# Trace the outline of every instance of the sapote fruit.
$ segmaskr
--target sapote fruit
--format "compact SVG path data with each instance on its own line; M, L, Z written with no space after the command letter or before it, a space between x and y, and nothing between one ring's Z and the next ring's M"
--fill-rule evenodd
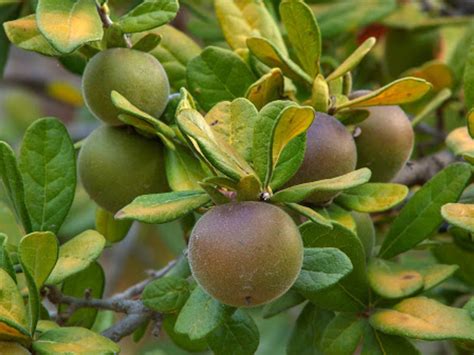
M413 149L414 143L414 133L410 122L407 116L399 106L375 106L366 108L369 112L369 117L357 125L360 129L359 133L355 138L357 149L357 168L368 167L372 172L371 182L387 182L393 179L403 167L409 158ZM349 98L355 98L368 93L368 91L358 91L351 94Z
M189 245L189 261L193 275L201 287L212 296L224 304L237 307L252 307L267 303L279 297L292 286L300 271L303 259L303 244L298 228L290 217L280 208L264 202L235 202L214 207L198 220L191 234Z
M307 131L307 139L305 155L302 165L296 173L286 185L288 186L332 178L346 174L354 170L356 166L357 158L356 147L352 136L342 123L332 116L318 112L311 126ZM318 192L307 198L307 201L315 204L322 204L332 199L337 194L329 192Z
M113 48L98 53L89 61L85 69L82 80L82 90L86 105L95 116L110 125L124 125L117 117L120 112L113 104L110 96L113 89L125 97L133 104L146 113L159 117L166 107L170 90L167 76L161 63L152 55L144 52L126 48Z
M167 191L167 184L164 165L164 155L162 143L158 141L148 139L138 134L131 127L123 127L101 126L91 133L80 150L78 162L79 177L85 189L91 198L101 207L113 214L140 195Z

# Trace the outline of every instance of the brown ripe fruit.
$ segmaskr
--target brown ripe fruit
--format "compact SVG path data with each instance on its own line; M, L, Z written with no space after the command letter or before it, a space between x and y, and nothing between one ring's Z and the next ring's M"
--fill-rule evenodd
M216 206L199 219L192 232L189 243L189 261L194 278L205 291L224 304L237 307L252 307L267 303L279 297L291 287L299 274L303 259L303 244L298 228L290 217L277 206L261 202L239 202Z
M349 173L355 169L357 160L356 147L352 136L342 123L332 116L318 112L315 119L307 132L307 139L305 156L302 164L297 172L285 186L289 186L337 177ZM333 193L324 193L318 192L307 198L307 202L317 204L321 204L329 201L337 194Z
M117 91L131 102L135 106L149 114L159 118L164 111L168 101L168 97L170 92L168 78L161 63L151 54L126 48L113 48L98 53L89 61L85 69L82 80L82 90L86 105L97 118L110 125L124 125L117 117L120 112L113 104L110 95L113 90Z
M102 126L93 131L82 147L78 159L79 176L84 187L91 198L101 207L109 212L114 213L131 202L135 198L140 195L167 191L168 187L165 174L163 145L158 141L147 139L128 127L120 127Z
M409 158L412 152L414 144L414 133L410 121L402 109L398 106L375 106L375 107L364 108L369 111L369 117L365 120L357 125L360 129L360 133L356 136L355 140L357 148L357 168L368 167L372 172L371 182L387 182L393 179L403 167ZM352 99L367 93L367 91L360 91L350 95Z

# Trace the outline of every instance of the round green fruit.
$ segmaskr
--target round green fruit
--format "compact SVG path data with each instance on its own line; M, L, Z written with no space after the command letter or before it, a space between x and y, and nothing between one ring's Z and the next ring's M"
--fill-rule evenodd
M131 102L135 106L149 114L158 117L162 114L166 107L170 90L168 79L163 67L157 59L148 53L125 48L113 48L96 54L88 63L85 69L82 80L82 89L85 102L90 111L98 118L110 125L124 125L118 118L119 110L113 105L110 95L113 90L117 91Z
M167 185L165 172L163 147L160 142L143 137L128 127L120 127L102 126L91 133L81 149L78 159L78 167L80 179L89 196L101 207L111 213L115 213L138 196L147 194L167 191Z
M307 132L307 139L305 155L302 165L296 173L286 185L289 186L337 177L349 173L355 169L357 160L356 148L353 137L347 129L335 118L329 115L318 112L312 124ZM318 192L307 198L307 202L317 204L321 204L327 202L333 198L336 194L332 193L324 193Z
M409 119L402 109L398 106L375 106L366 108L369 112L369 117L357 125L360 130L359 134L355 138L357 149L357 168L368 167L372 172L371 182L387 182L393 179L406 163L412 152L414 144L414 132ZM360 91L351 94L352 99L367 93L367 91Z
M301 237L297 227L291 218L280 208L263 202L240 202L216 206L199 219L192 232L189 243L189 261L194 278L205 291L224 304L237 307L252 307L267 303L279 297L292 286L300 271L303 259L303 246Z

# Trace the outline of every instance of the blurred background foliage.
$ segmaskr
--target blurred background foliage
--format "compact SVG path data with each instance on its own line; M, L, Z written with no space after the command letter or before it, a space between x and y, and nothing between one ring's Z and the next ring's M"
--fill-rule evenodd
M375 89L395 79L410 75L425 78L433 83L435 89L421 101L403 108L419 123L416 127L417 137L413 160L442 149L447 132L464 125L466 112L462 88L462 76L469 46L474 36L472 17L474 13L474 0L307 0L317 16L323 37L323 65L328 70L335 67L367 38L373 35L378 40L375 48L362 62L353 73L353 89ZM75 142L82 140L99 124L83 105L80 89L80 75L86 62L78 53L56 60L11 46L3 77L0 81L0 138L16 148L26 128L37 118L53 115L63 120ZM178 255L185 247L183 227L176 223L158 226L136 224L131 229L128 236L114 248L105 252L101 260L107 275L106 296L143 279L147 269L157 269ZM212 0L180 0L182 10L172 24L195 39L200 46L213 45L227 47L213 11ZM254 311L261 333L260 354L284 354L290 326L294 322L299 309L294 309L269 320L262 320L258 311ZM95 223L95 205L79 185L76 197L70 213L59 234L63 241L88 228L93 228ZM121 342L123 353L162 354L186 354L164 338L160 343L147 337L136 346L130 338ZM455 303L458 295L465 293L469 285L474 288L473 276L459 275L466 284L454 279L434 291L434 296ZM7 205L7 200L0 188L0 228L13 238L20 238L22 233ZM433 263L434 257L422 250L404 254L405 264ZM116 17L138 4L138 0L110 0L109 5ZM2 22L19 14L12 14L10 1L0 0L0 18ZM103 330L113 319L111 313L101 311L94 327ZM374 217L379 235L383 235L385 226L393 216L387 214ZM272 15L278 18L279 0L264 0ZM444 347L438 348L428 343L422 345L428 354L449 353ZM31 13L36 1L25 1L20 10L22 16ZM0 48L0 52L6 53L6 48ZM439 238L447 237L441 233Z

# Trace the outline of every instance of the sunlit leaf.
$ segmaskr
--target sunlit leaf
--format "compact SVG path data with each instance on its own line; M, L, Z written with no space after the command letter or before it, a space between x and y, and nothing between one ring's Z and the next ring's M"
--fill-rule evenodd
M446 220L451 224L467 230L472 233L474 233L474 204L449 203L442 206L441 211L442 216Z
M119 18L117 22L121 29L126 33L140 32L152 29L167 23L174 19L179 9L179 4L177 0L145 0L123 16Z
M284 94L284 78L282 73L279 68L275 68L263 76L249 87L246 93L246 98L252 102L259 111L262 108L270 102L277 100L282 99Z
M459 127L450 132L446 139L446 144L449 149L456 155L470 154L474 152L474 141L469 134L466 127Z
M413 69L406 72L404 76L410 76L420 78L425 80L433 85L433 91L438 92L442 90L442 89L451 88L454 80L452 71L448 65L442 62L436 60L426 63L418 68Z

